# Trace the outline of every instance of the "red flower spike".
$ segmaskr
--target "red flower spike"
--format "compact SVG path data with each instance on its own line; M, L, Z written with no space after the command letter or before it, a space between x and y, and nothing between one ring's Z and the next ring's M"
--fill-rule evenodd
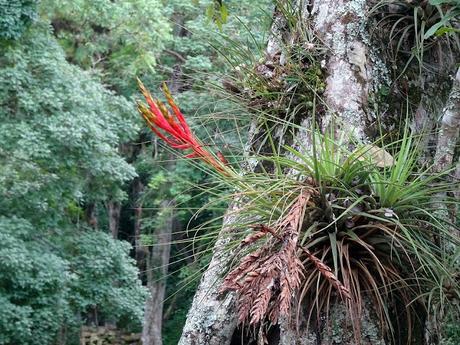
M139 79L138 80L139 87L149 107L138 101L138 110L146 122L148 126L154 133L168 144L172 148L183 150L191 149L193 151L185 156L187 158L199 158L213 167L220 173L225 175L229 175L229 171L227 167L228 163L220 151L217 154L218 159L211 153L207 151L191 131L184 117L179 108L174 101L170 92L165 83L163 85L163 91L168 103L172 110L173 115L162 102L158 100L154 100L152 96Z
M168 87L167 87L166 83L163 83L163 87L162 88L165 96L169 104L180 123L188 134L192 134L187 124L183 115L174 101Z
M217 154L217 156L224 165L229 165L229 162L228 161L220 151L218 151Z

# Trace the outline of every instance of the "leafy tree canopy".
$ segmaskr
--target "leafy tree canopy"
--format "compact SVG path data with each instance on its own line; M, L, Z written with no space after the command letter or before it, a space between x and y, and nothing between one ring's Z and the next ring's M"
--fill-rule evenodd
M0 48L0 239L2 245L0 252L0 344L52 344L63 327L72 327L86 321L96 309L100 318L138 325L142 317L143 302L146 294L137 277L137 269L129 256L130 244L113 239L101 231L86 232L81 218L86 203L125 199L123 185L137 174L119 153L120 144L133 138L138 129L132 103L104 87L98 77L68 63L62 49L52 35L50 26L41 19L27 29L10 28L17 34L8 36L9 42ZM2 19L6 23L14 23L15 13Z

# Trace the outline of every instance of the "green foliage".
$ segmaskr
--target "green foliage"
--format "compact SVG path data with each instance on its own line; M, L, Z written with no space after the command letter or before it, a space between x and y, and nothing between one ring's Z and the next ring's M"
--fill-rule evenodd
M0 238L2 245L0 252L0 344L52 344L63 325L78 326L88 317L93 318L95 312L99 321L120 321L124 327L135 327L141 323L143 314L143 304L147 294L146 289L142 287L137 277L138 273L133 259L128 256L131 246L127 243L114 240L107 234L91 231L68 236L62 246L53 245L51 253L49 240L39 239L37 233L39 229L34 228L28 221L20 219L0 217ZM76 320L79 314L83 315L84 320Z
M75 334L82 322L96 322L93 315L98 310L98 318L121 323L124 327L140 325L146 294L137 277L137 270L133 261L129 256L130 245L114 240L102 232L84 233L83 217L85 204L125 199L124 183L136 176L135 170L119 153L119 145L133 138L137 130L136 119L132 117L133 105L123 97L117 96L102 85L99 78L67 62L63 51L51 34L50 28L45 21L38 21L13 42L0 48L0 234L2 245L0 252L0 344L52 344L63 328L66 334Z
M109 320L122 320L124 326L140 324L143 317L143 304L147 294L146 289L142 287L137 277L138 273L134 259L129 257L130 243L113 240L108 234L90 231L74 237L65 245L64 254L68 260L71 271L75 277L70 283L69 304L77 311L81 310L93 312L97 310L98 318Z
M228 19L228 9L226 5L222 1L216 0L218 1L213 1L213 3L209 5L208 6L206 10L206 14L208 18L209 19L214 21L220 30L222 30L223 25L227 23Z
M460 317L459 313L454 311L453 313L449 314L448 315L446 324L444 328L445 328L445 334L441 341L440 342L441 345L454 345L460 343L460 326L458 322L460 318Z
M157 58L167 42L171 39L171 29L167 19L170 13L160 0L133 0L125 1L85 0L66 0L57 2L44 0L41 5L41 10L50 20L54 28L54 33L63 47L68 58L85 69L99 69L104 82L114 87L120 92L129 96L135 87L135 76L144 74L157 65Z
M29 222L20 219L0 217L0 240L2 244L0 250L0 344L51 344L67 315L68 311L67 299L72 275L69 270L67 261L46 249L46 243L33 239L34 228Z
M429 3L434 6L444 6L451 5L451 6L445 14L439 7L440 15L440 20L436 23L431 26L425 33L423 38L425 39L429 38L434 35L439 36L444 35L450 33L456 33L460 32L460 30L452 25L454 19L460 15L460 1L456 0L430 0Z
M19 38L33 21L37 18L37 9L39 0L0 0L0 45L3 40L14 40Z
M377 32L381 32L390 48L386 54L390 58L393 68L398 75L407 73L411 63L415 62L420 73L424 70L430 70L437 67L431 65L430 55L434 55L439 59L447 60L451 59L455 60L455 55L460 49L460 42L457 34L459 30L454 22L460 13L460 3L456 0L433 0L426 2L389 1L385 0L377 3L370 12L384 17L378 22ZM435 52L438 48L443 49L443 53ZM389 6L393 7L393 11L388 11Z
M122 199L123 195L120 186L135 175L134 169L119 156L116 144L127 140L135 133L136 126L130 118L132 107L126 100L106 90L90 75L67 63L61 50L49 35L46 27L42 25L15 45L5 49L2 58L4 68L0 69L0 94L2 106L0 112L2 120L0 146L2 193L5 197L0 204L0 209L5 213L13 211L22 216L24 212L41 220L49 218L49 208L61 209L61 215L65 215L64 208L70 200L79 202L111 197ZM23 204L28 204L28 209L22 208Z

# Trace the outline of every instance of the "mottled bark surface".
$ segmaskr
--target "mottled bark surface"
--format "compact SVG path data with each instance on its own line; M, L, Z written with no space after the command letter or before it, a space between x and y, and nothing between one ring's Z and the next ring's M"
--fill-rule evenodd
M96 203L92 202L85 206L85 219L88 225L96 230L98 227L97 207Z
M144 190L144 185L140 178L136 178L133 182L132 187L133 191L134 203L134 240L135 258L139 268L141 272L145 271L146 267L145 259L148 249L144 246L142 244L140 239L141 235L142 209L142 202L140 197Z
M223 278L223 276L232 258L231 254L222 250L227 244L230 238L227 227L234 219L233 212L236 210L229 210L224 220L224 225L218 240L214 247L213 256L208 268L203 276L198 289L194 297L192 305L188 314L179 345L197 345L201 344L218 345L230 344L231 339L237 323L237 316L235 308L235 300L233 294L229 294L222 296L219 291Z
M329 49L326 63L327 77L326 82L325 101L328 106L326 124L330 122L333 115L338 116L344 129L351 133L355 134L356 138L364 138L364 132L368 94L372 77L372 70L369 57L369 49L364 40L367 36L366 28L368 5L366 0L356 0L352 1L342 0L323 0L313 2L312 16L315 32Z
M443 110L438 136L434 161L434 172L441 172L451 168L457 168L450 173L451 179L459 179L457 175L460 167L460 162L455 163L456 148L460 140L459 136L460 132L460 69L458 69L454 78L452 88L447 101ZM436 313L429 314L426 321L425 330L425 344L430 345L438 344L442 336L443 320L446 316L441 306L438 306ZM437 198L438 209L434 211L446 219L451 219L453 225L455 224L459 209L449 210L447 206L444 202L447 196L446 193L438 193ZM455 244L451 243L443 243L447 253L454 253L457 248ZM457 227L451 226L451 231L453 236L460 237L460 232ZM459 198L458 191L454 197Z
M455 153L455 149L459 138L460 120L460 69L458 69L454 79L453 85L447 102L443 111L441 122L440 131L438 135L438 139L435 160L436 170L441 171L452 166Z
M161 214L163 221L160 227L155 230L154 237L154 244L149 251L146 258L146 267L147 285L150 295L146 303L142 335L142 345L162 345L162 339L163 302L165 297L166 281L170 256L170 244L174 221L174 211L173 203L167 199L161 203Z

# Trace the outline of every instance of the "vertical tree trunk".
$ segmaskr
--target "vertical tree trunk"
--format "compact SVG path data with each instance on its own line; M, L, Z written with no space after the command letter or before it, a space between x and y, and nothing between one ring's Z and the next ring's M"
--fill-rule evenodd
M86 221L92 228L97 229L98 227L97 207L96 203L92 202L88 204L85 209L85 217Z
M154 244L147 255L146 262L147 285L150 295L146 303L143 327L142 336L142 345L162 345L162 339L163 302L165 297L166 279L170 255L170 245L174 222L174 204L170 201L166 200L161 203L161 208L160 215L163 220L162 225L154 232Z
M454 79L452 88L442 114L435 155L434 160L434 171L440 172L455 166L455 150L459 143L460 138L459 134L460 122L460 69L458 69ZM441 305L436 312L428 315L425 327L425 343L428 345L437 345L442 337L442 332L443 320L446 316ZM438 208L435 212L439 213L446 219L451 219L452 224L456 224L459 210L450 210L444 202L447 196L446 193L438 193L437 197ZM443 243L447 253L454 253L457 248L454 243ZM452 236L460 237L460 231L456 226L451 226ZM458 177L454 171L451 175L454 179ZM460 166L460 162L457 162L457 171ZM458 194L454 196L458 199Z
M454 162L455 149L459 139L460 113L460 69L458 69L455 77L454 82L442 115L440 130L437 145L435 159L435 168L437 171L441 171L452 166Z
M143 345L162 345L162 330L163 310L167 276L170 257L171 238L175 222L174 206L175 204L173 200L164 200L161 205L161 210L156 217L163 220L163 226L155 232L155 236L154 246L150 249L143 246L143 253L147 254L146 261L147 283L151 296L146 302L142 338ZM172 55L176 58L177 62L173 67L173 72L168 82L169 88L172 93L177 93L183 86L182 64L186 62L185 58L173 50L166 49L165 52ZM174 29L178 37L184 37L190 33L184 26L184 17L179 13L175 13L173 22L177 23ZM175 167L172 157L170 157L170 163L167 164L167 168L172 171ZM140 226L135 226L137 227L140 235Z
M113 201L109 201L107 205L108 215L109 226L109 230L111 233L113 238L116 239L118 238L119 226L120 217L121 209L121 203L119 202Z
M141 240L141 233L142 211L142 202L140 197L144 190L144 185L140 178L136 178L133 182L133 199L135 200L134 205L134 240L135 258L139 268L141 272L144 272L146 263L145 260L146 254L148 253L148 249L142 245Z
M208 268L202 278L186 320L181 339L180 338L179 345L199 344L220 345L230 344L237 322L237 315L235 311L235 303L233 294L228 294L225 296L219 295L219 289L222 282L222 272L224 272L231 259L231 254L222 251L230 239L228 233L227 225L231 224L234 219L233 215L236 210L234 209L228 211L224 219L223 227L213 251L213 256Z

